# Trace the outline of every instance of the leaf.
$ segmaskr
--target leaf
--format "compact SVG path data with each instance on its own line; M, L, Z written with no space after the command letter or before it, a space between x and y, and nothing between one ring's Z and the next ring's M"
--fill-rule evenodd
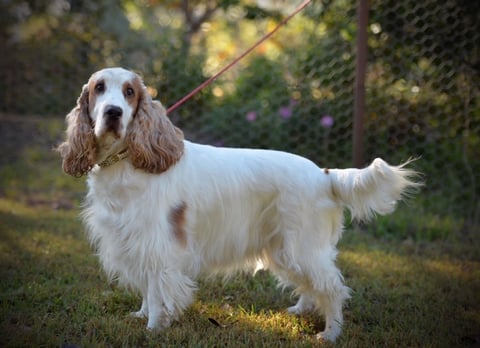
M226 328L226 325L223 325L219 323L216 319L212 318L209 317L208 320L213 324L218 327L222 328Z

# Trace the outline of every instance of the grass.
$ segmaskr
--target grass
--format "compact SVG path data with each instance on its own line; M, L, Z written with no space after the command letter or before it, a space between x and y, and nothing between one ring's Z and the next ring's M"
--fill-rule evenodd
M44 346L49 347L150 347L167 346L212 347L295 347L334 346L316 342L314 336L324 325L322 319L313 315L298 317L286 314L284 309L294 302L289 293L278 288L268 273L261 272L255 276L240 274L227 282L217 279L201 282L196 301L178 322L161 333L148 333L145 320L130 318L128 313L139 308L141 300L138 295L107 282L87 241L78 217L78 206L84 191L84 182L61 174L60 159L50 150L61 135L63 121L34 119L22 121L7 118L8 127L0 127L0 262L0 347ZM353 290L351 299L346 305L344 330L335 347L472 347L480 345L480 247L473 237L479 231L462 232L462 222L451 216L432 216L418 208L406 207L390 217L380 219L361 231L349 228L339 246L339 264L347 283ZM26 134L33 134L29 143L19 149L14 140Z

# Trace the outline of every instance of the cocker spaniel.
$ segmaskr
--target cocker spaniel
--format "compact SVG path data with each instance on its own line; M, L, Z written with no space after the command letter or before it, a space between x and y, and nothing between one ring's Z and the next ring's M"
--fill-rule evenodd
M287 309L291 313L299 314L309 310L317 310L325 316L326 326L316 337L334 341L340 333L343 321L342 306L350 294L335 263L337 243L342 233L344 207L348 208L353 218L366 220L376 214L386 214L393 211L397 202L407 193L419 185L414 179L416 173L402 166L390 166L380 158L364 169L321 169L306 158L279 151L213 147L184 140L183 133L172 124L160 102L152 100L139 75L121 68L109 68L94 73L83 88L76 107L66 117L67 124L66 139L58 148L63 160L63 168L66 173L77 177L88 174L88 192L83 213L91 243L96 249L104 269L109 276L138 290L143 296L141 309L133 315L148 318L147 329L167 328L192 302L198 275L254 269L259 265L271 271L282 285L292 287L299 298L297 304Z

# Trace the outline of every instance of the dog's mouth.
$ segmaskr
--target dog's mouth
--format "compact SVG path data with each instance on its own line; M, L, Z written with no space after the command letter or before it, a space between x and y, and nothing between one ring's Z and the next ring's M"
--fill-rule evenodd
M120 129L120 125L115 127L105 127L100 133L97 137L99 143L103 143L108 144L121 139L122 137L122 133Z
M95 132L97 140L100 145L104 144L107 146L115 141L117 141L122 138L122 123L121 119L113 119L108 117L104 117L101 121L102 123L100 127L95 127Z
M108 130L101 133L97 138L97 161L100 162L104 160L109 156L117 152L121 149L125 147L124 141L122 136L120 132L116 130Z
M104 122L104 133L107 134L112 134L117 137L120 137L120 133L121 125L121 120L119 119L106 118Z

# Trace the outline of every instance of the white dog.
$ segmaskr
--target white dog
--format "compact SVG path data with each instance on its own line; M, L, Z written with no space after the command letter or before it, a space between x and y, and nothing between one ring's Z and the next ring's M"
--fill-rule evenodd
M198 275L255 268L260 263L277 277L281 284L294 287L300 299L288 312L297 314L317 308L326 316L326 328L317 337L333 341L340 333L342 325L342 304L349 296L349 290L343 283L342 275L335 265L336 245L342 233L343 211L347 207L354 218L367 219L376 213L385 214L392 212L403 195L419 185L412 180L416 173L401 166L390 166L380 158L364 169L321 169L309 160L289 153L267 150L220 148L192 143L183 139L183 133L170 122L162 105L152 100L138 74L119 68L110 68L94 73L83 89L77 105L67 117L67 140L59 146L65 172L75 176L88 175L88 193L83 217L88 227L90 240L97 250L102 264L108 275L139 290L144 298L141 308L135 315L148 318L148 329L168 327L192 302Z

